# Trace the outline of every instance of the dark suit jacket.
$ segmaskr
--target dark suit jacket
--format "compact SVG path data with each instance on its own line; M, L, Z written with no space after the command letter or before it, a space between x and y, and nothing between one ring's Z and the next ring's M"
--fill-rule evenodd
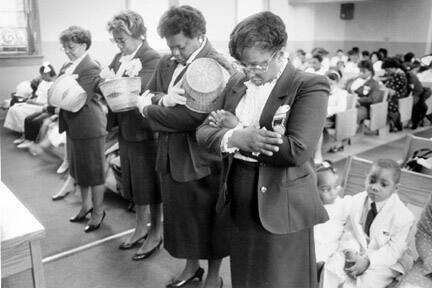
M98 64L89 57L87 54L72 73L78 75L77 82L85 91L87 95L87 99L83 107L75 113L64 110L60 110L59 125L59 131L61 132L66 131L69 137L73 139L87 139L102 136L106 134L106 117L99 99L101 96L96 94L96 90L101 79L99 75L101 70ZM62 68L60 74L64 73L64 68Z
M286 129L280 150L271 157L261 155L257 158L260 163L259 172L259 181L256 190L258 197L259 216L263 227L270 232L276 234L285 234L312 227L316 224L327 221L328 217L318 195L312 157L322 130L326 115L329 90L328 81L322 76L307 73L297 70L289 63L273 89L264 107L260 120L260 126L273 131L272 124L273 116L279 107L283 105L289 105L291 109L287 112ZM222 101L220 108L234 113L237 106L246 91L244 74L238 74L231 78L222 96ZM213 128L207 119L197 130L197 139L199 143L214 153L221 153L221 141L228 128ZM226 185L233 157L230 155L223 158L222 177L223 184L218 206L226 204L230 193L229 189Z
M154 132L151 130L147 120L143 118L138 109L133 110L119 113L108 112L108 130L117 125L119 126L119 131L122 138L128 141L136 142L145 140L154 139ZM145 91L146 86L154 72L156 66L160 58L160 56L155 50L150 47L145 40L142 45L133 58L138 59L142 62L142 68L138 76L141 77L141 93ZM120 61L121 53L117 53L109 67L110 68L117 72L120 67Z
M363 106L368 107L372 104L382 102L383 98L383 92L380 90L378 82L372 78L369 78L364 84L354 91L358 96L358 102ZM364 91L364 90L367 85L370 89L369 91L365 96Z
M221 158L217 155L211 154L197 144L195 134L195 130L204 120L208 114L194 112L181 105L170 107L165 107L154 105L146 107L143 111L147 118L153 130L159 132L158 150L156 164L156 170L160 173L169 173L174 180L180 182L186 182L199 179L207 176L215 172L219 165ZM171 59L170 55L165 55L161 59L152 78L148 84L147 89L157 94L156 101L160 99L161 95L166 94L174 71L176 67L177 63ZM208 41L196 58L205 57L211 57L218 54Z

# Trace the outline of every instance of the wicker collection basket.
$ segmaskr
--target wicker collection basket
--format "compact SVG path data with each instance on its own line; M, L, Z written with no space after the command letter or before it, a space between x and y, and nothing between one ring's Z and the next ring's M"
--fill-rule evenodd
M62 75L56 79L48 91L48 102L49 104L71 112L76 112L80 110L84 105L87 99L87 95L83 88L80 86L72 75Z
M226 83L226 76L222 67L214 59L208 58L198 58L190 64L185 74L183 81L183 86L187 100L185 106L190 110L201 113L208 113L214 110L216 106L216 100L224 88Z
M100 85L100 88L104 97L106 100L108 105L113 112L122 112L131 110L135 109L137 102L137 98L139 95L141 88L141 78L137 77L123 77L107 80Z

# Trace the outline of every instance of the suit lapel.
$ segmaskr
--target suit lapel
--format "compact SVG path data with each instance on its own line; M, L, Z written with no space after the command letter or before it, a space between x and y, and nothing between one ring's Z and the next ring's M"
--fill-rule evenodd
M272 123L273 117L279 107L285 102L292 104L295 96L295 91L292 91L292 79L295 73L295 67L290 63L288 63L283 72L272 91L263 109L259 122L261 127L263 126L267 128L267 130L272 130ZM286 98L288 95L290 98L286 100Z
M389 210L393 209L396 201L397 199L397 195L393 194L387 201L377 215L371 225L370 230L370 235L376 235L377 232L381 232L379 231L383 229L379 229L381 226L385 231L388 224L388 220L389 220L388 216L390 211Z
M78 74L78 76L81 72L86 66L90 60L90 56L87 54L77 66L74 70L73 73L74 74Z

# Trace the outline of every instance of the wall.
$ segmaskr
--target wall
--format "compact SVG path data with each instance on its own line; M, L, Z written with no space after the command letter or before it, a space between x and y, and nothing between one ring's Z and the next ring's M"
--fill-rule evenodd
M40 23L42 43L42 51L43 57L31 60L22 60L11 64L10 61L0 67L0 101L9 97L10 93L14 91L17 84L21 81L33 78L37 76L39 67L43 61L51 61L57 72L63 63L67 60L58 41L58 37L61 31L71 25L80 25L88 29L92 32L92 46L89 51L93 58L104 64L108 64L118 49L109 41L110 36L105 27L107 22L114 14L120 10L125 9L125 1L113 0L94 0L90 1L82 0L67 1L49 0L39 0L39 5Z
M399 0L374 0L355 3L354 20L343 20L339 18L340 8L340 3L299 4L289 5L290 0L270 0L270 9L279 15L285 20L289 34L289 41L288 50L292 51L299 48L303 48L307 51L316 46L324 47L332 53L339 48L346 50L358 45L361 49L374 50L380 47L388 48L390 55L411 51L418 55L430 53L430 46L432 27L432 0L417 0L413 1Z

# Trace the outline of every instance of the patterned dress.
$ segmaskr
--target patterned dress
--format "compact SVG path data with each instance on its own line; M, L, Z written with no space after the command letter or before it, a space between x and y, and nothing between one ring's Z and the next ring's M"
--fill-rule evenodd
M415 263L413 268L408 272L406 276L401 282L398 288L427 288L432 287L432 201L430 201L426 207L418 223L418 229L415 237L416 243L416 248L419 255L419 259Z
M389 103L388 108L388 115L390 127L396 127L400 130L403 128L400 122L400 118L398 100L401 98L408 96L408 83L407 78L404 71L398 69L395 73L391 74L385 86L395 91L395 94L388 99Z

